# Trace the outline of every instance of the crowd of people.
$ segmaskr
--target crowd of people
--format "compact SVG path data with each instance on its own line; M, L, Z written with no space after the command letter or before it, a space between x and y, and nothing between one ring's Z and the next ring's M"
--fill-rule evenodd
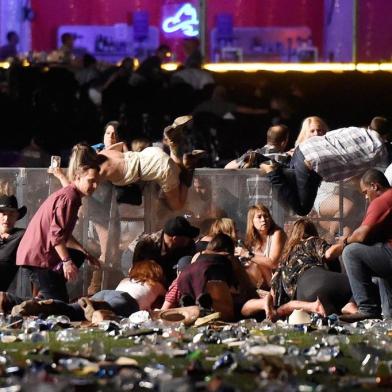
M342 321L352 322L369 318L390 317L392 308L392 159L391 150L392 128L386 117L374 117L367 126L351 126L332 130L321 117L306 117L297 133L298 118L312 107L301 94L299 86L291 85L289 95L273 95L261 81L255 92L257 105L229 101L225 87L215 84L211 74L201 69L202 60L197 40L184 41L187 57L183 68L171 75L160 68L170 48L163 45L136 70L132 58L125 58L119 66L103 72L91 55L84 55L82 67L73 69L73 36L65 34L57 55L63 66L46 69L39 83L28 92L20 77L24 71L16 62L10 69L6 88L0 91L0 97L20 102L32 100L35 114L41 114L47 123L33 122L44 133L56 123L56 132L51 131L51 137L59 144L59 133L73 141L76 137L86 140L72 147L66 174L59 166L48 169L62 186L43 201L24 229L14 226L26 213L26 206L19 207L12 184L4 179L0 181L0 305L2 312L19 316L64 314L73 319L94 321L129 316L139 310L148 310L154 318L173 309L189 322L198 316L217 311L225 322L250 317L275 321L299 309L324 316L337 313ZM234 172L250 169L270 182L273 198L296 219L281 228L274 220L269 207L257 200L242 207L243 223L223 207L235 197L225 190L219 193L220 204L213 201L211 180L194 176L194 168L201 166L221 166ZM158 184L161 209L177 211L191 210L190 220L182 214L166 220L157 232L140 234L128 242L122 257L112 236L119 237L119 211L105 211L114 191L118 204L140 205L143 201L143 188L146 181ZM258 139L260 144L245 152L240 150L242 140L233 148L226 149L217 132L220 123L241 115L254 116L265 129ZM97 254L73 236L84 198L88 198L91 225L101 247ZM70 298L67 283L76 280L84 260L94 269L86 297ZM27 166L30 161L41 164L49 157L41 147L39 134L34 136L17 161L18 166ZM102 291L102 269L110 273L107 263L122 258L130 268L127 275ZM31 285L33 294L27 298L16 295L12 283L19 270ZM70 113L77 110L81 132L68 133ZM104 120L119 119L106 124L102 143L96 143L96 129ZM16 36L9 35L9 45L0 51L15 56ZM210 218L197 225L191 215L205 214ZM188 202L193 193L198 193L198 203ZM368 204L364 214L365 199Z
M236 221L228 216L215 217L201 230L183 216L168 219L158 232L140 234L128 244L129 267L128 278L123 278L111 289L101 290L98 281L89 296L70 303L66 283L75 280L84 261L97 271L104 266L107 253L108 232L103 221L91 217L101 238L106 238L106 245L97 259L73 234L84 196L93 200L99 183L116 188L121 202L130 197L132 204L141 195L142 182L156 182L161 190L162 202L175 211L184 207L189 186L203 187L198 178L193 179L193 171L204 151L186 151L186 129L192 123L192 116L182 116L163 130L161 147L141 142L129 146L118 138L116 121L109 123L105 129L103 143L95 145L79 144L73 148L67 174L59 167L50 167L49 172L59 179L62 188L50 195L42 204L29 222L26 230L15 228L16 222L27 213L8 188L0 197L1 310L18 316L65 314L73 320L97 321L128 316L139 310L148 310L155 316L172 309L188 320L217 310L224 321L232 321L247 317L267 318L273 321L287 316L297 309L323 316L338 313L342 321L351 322L371 318L390 317L392 308L392 196L390 168L382 172L391 162L389 152L391 132L389 121L382 117L374 117L368 127L351 127L330 131L324 121L317 117L306 118L294 149L288 149L289 130L285 125L272 126L267 133L267 145L247 152L227 165L227 170L246 170L251 167L270 180L274 195L285 208L301 215L307 215L313 207L320 191L323 195L318 207L319 213L326 198L321 183L332 184L331 204L326 215L334 217L343 211L343 219L351 217L353 202L348 194L339 201L335 196L336 181L344 180L353 187L358 186L368 203L366 212L357 226L348 218L339 239L331 237L332 226L324 226L324 235L320 234L313 220L317 211L294 221L289 230L276 224L268 207L258 203L248 207L246 229L242 236L237 229ZM32 298L17 297L10 288L19 267L34 289ZM95 197L95 202L99 206L99 198Z

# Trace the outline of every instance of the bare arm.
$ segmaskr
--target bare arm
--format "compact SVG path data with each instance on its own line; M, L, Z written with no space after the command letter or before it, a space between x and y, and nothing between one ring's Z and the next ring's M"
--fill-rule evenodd
M54 175L60 182L63 188L64 187L69 186L70 182L65 174L61 168L57 167L54 168L50 167L49 166L48 173L49 173Z
M113 150L121 152L126 152L129 150L124 142L118 142L106 148L106 150Z
M371 230L371 226L363 225L362 225L356 229L347 239L347 244L354 243L362 243L366 241L369 237Z
M238 169L239 167L239 163L235 160L233 160L227 164L226 165L224 168L225 169Z

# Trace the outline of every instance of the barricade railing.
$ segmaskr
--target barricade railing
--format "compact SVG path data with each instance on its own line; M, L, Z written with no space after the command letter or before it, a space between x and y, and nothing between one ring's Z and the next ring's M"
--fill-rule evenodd
M246 229L248 207L261 203L268 207L276 223L288 232L290 225L299 217L282 207L273 194L268 179L262 176L257 169L235 170L211 169L197 169L195 173L193 185L189 190L186 205L180 211L171 211L166 205L158 186L153 183L140 184L143 189L143 203L139 206L124 204L117 204L115 192L110 184L101 184L93 196L84 200L74 232L75 237L94 254L103 261L103 274L99 277L101 288L111 288L115 286L121 274L125 274L130 267L132 254L127 250L129 245L141 232L152 232L160 230L169 218L179 215L184 216L201 229L201 234L206 233L213 220L220 217L229 217L235 221L240 236L244 236ZM320 235L326 235L330 241L334 235L342 234L345 227L354 226L355 220L362 217L364 212L363 197L355 188L344 184L328 184L323 194L324 200L318 200L317 207L309 215L320 230ZM47 169L23 168L0 168L0 193L11 193L17 196L19 205L27 205L27 215L17 223L17 227L26 227L29 221L46 198L60 187L58 180L47 173ZM70 286L70 295L75 297L86 293L91 280L91 271L84 267L77 283ZM19 276L16 289L19 295L26 296L30 294L30 288L25 282L23 276Z

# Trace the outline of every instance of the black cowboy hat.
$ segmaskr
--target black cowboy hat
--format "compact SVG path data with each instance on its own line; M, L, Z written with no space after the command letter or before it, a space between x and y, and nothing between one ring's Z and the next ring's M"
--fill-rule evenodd
M27 211L27 210L26 206L21 206L23 207L18 208L18 203L16 197L13 195L9 196L7 195L0 195L0 212L7 211L16 211L18 212L18 216L17 220L18 220L22 219L25 215Z

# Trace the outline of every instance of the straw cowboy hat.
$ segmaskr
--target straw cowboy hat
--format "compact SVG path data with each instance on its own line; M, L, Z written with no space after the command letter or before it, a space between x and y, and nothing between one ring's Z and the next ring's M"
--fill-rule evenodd
M152 319L159 319L163 320L167 322L183 322L187 326L192 325L198 318L200 314L200 310L199 306L189 306L187 307L183 307L166 310L152 313Z

